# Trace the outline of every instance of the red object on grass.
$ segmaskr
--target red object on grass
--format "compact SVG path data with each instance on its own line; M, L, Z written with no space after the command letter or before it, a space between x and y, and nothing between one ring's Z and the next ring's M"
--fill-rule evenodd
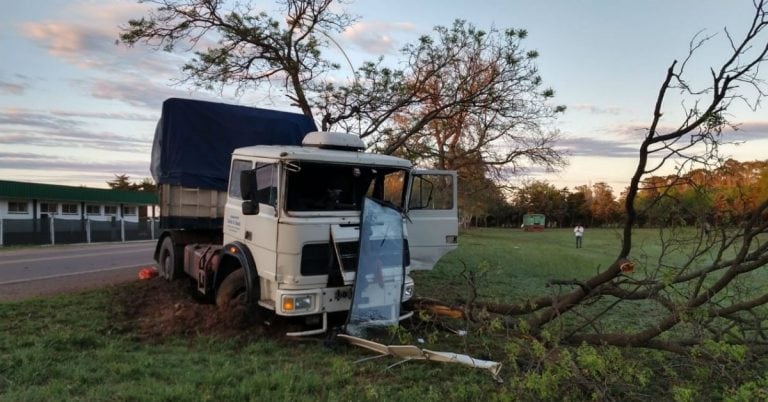
M145 267L140 270L138 274L139 280L147 280L153 278L158 275L158 272L156 268L152 267Z

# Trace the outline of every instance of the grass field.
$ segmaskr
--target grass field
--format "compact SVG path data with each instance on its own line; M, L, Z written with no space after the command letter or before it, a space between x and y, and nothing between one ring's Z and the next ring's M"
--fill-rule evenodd
M374 400L488 400L647 399L702 400L716 399L751 400L757 395L768 397L768 370L739 368L741 377L736 380L715 370L734 368L725 364L705 372L695 370L697 360L685 361L659 352L583 347L561 350L556 357L543 352L538 366L520 363L519 343L480 332L462 338L448 332L432 332L421 346L434 350L455 351L461 345L475 356L502 362L504 383L499 385L485 372L453 365L413 361L386 369L398 360L387 358L355 363L371 353L345 345L326 348L322 338L291 340L270 332L246 330L234 337L208 332L177 334L161 338L146 338L138 329L141 323L129 322L124 313L123 298L141 295L148 283L138 282L126 286L43 299L0 304L0 401L74 400ZM547 281L553 278L585 278L611 262L618 250L619 234L611 230L587 230L583 249L575 249L571 230L551 230L540 233L525 233L518 230L486 229L462 234L459 249L445 257L434 271L416 273L417 295L448 300L463 297L467 287L461 273L465 266L479 271L481 282L480 293L483 300L516 301L541 293ZM646 250L653 251L654 231L638 233ZM575 362L579 369L574 372L564 361Z

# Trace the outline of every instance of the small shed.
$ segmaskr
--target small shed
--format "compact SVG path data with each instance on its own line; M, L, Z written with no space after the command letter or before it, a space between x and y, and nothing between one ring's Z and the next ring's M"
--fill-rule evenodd
M539 232L544 230L545 226L545 214L534 214L530 213L523 216L523 223L522 228L526 231L530 231Z

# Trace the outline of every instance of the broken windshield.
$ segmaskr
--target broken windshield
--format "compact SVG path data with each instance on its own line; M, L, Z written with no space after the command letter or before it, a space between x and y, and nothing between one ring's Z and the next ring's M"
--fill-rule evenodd
M360 211L363 197L368 196L372 198L390 203L399 208L403 207L406 178L406 170L399 168L373 166L333 164L310 162L292 162L287 170L286 207L289 211Z
M360 226L359 253L358 263L353 290L353 297L346 328L348 334L359 336L365 335L369 329L386 327L399 322L405 273L404 264L404 248L403 217L399 211L365 197Z

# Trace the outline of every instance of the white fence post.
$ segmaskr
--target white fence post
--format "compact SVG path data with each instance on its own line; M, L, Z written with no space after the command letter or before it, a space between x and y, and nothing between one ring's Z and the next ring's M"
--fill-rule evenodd
M125 242L125 222L122 218L121 220L121 241L124 242Z
M87 218L86 223L86 233L87 243L90 244L91 242L91 222L90 218Z
M2 246L4 245L3 240L3 230L4 232L3 225L3 219L0 218L0 246Z
M55 223L54 225L55 218L52 217L54 216L51 216L50 221L50 232L51 244L54 245L55 245Z

